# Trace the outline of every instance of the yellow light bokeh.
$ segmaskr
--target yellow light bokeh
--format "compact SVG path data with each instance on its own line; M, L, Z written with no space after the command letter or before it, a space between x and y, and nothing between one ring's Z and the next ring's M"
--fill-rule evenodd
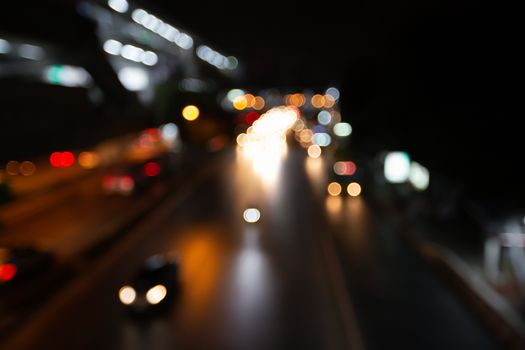
M242 96L237 96L233 101L233 107L238 110L243 110L247 108L248 104L248 102L245 96L244 95Z
M297 93L290 96L289 101L290 104L296 107L300 107L304 105L306 101L306 99L304 95L299 93Z
M311 101L312 106L316 108L321 108L324 106L326 101L324 96L319 94L314 94L316 95L312 96Z
M333 182L329 184L327 188L328 194L331 196L337 196L341 193L342 189L342 188L340 184L336 182Z
M360 185L356 182L351 182L347 187L347 192L350 196L355 197L359 196L362 190Z
M255 96L251 94L248 93L244 95L244 97L246 100L247 108L253 108L255 104Z
M310 145L307 150L309 157L314 158L319 158L321 155L322 151L320 146L316 145Z
M200 113L199 109L196 106L192 105L187 105L189 106L184 107L182 111L183 118L189 121L192 121L198 118Z
M300 131L299 135L301 142L303 142L307 143L311 142L313 136L313 132L309 129L302 129L304 130Z
M12 160L7 163L5 169L7 174L13 176L18 175L18 174L20 170L20 163L17 161Z
M264 98L260 96L256 96L255 99L253 106L254 109L257 110L262 110L265 106L265 102Z
M23 161L20 167L20 173L25 176L30 176L34 174L36 170L36 167L34 163L30 161Z
M334 106L335 104L335 98L331 95L329 94L327 94L323 97L325 98L324 107L326 108L330 108Z
M81 152L78 157L78 162L80 166L87 169L91 169L96 167L99 165L100 161L100 157L96 153L92 152Z

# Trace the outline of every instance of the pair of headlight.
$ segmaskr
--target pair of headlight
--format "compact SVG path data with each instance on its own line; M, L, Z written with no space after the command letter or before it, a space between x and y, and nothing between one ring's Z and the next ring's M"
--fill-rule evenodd
M149 289L146 294L146 299L148 303L154 305L159 303L165 298L167 294L167 290L165 286L159 284ZM130 305L134 303L136 299L137 294L134 288L130 286L123 286L119 291L119 298L122 303L126 305Z

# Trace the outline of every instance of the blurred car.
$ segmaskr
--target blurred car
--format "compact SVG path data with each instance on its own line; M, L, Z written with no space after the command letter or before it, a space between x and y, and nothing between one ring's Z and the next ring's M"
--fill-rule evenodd
M10 248L8 247L0 247L0 285L11 284L28 277L30 277L46 270L52 263L54 259L52 253L37 250L33 248L25 247Z
M117 194L128 195L132 194L135 188L135 181L133 177L129 174L123 173L119 174L118 172L112 172L105 175L102 180L102 188L106 194Z
M327 188L327 193L331 196L345 196L347 195L351 197L356 197L361 195L362 191L362 187L359 182L348 179L349 180L337 181L332 181L328 183Z
M179 288L179 259L172 254L158 254L152 256L145 260L136 276L127 284L121 287L118 292L118 298L123 305L136 312L145 312L166 305L172 300Z
M366 166L357 166L355 162L350 160L338 160L333 163L328 174L328 180L327 191L330 196L347 196L356 197L360 195L362 191L362 186L365 181ZM357 157L355 158L359 159L360 164L365 164L367 162Z
M130 195L136 192L150 187L161 174L163 171L159 162L153 160L142 162L143 163L120 164L110 167L106 172L102 179L102 188L106 193L111 194Z

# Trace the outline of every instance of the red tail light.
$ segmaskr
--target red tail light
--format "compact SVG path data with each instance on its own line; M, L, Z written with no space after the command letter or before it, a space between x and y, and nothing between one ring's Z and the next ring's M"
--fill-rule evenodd
M59 152L53 152L50 156L49 161L50 159L50 164L54 167L60 167L62 164L61 157L61 153Z
M116 185L116 179L112 176L104 176L102 180L102 184L103 188L107 190L111 190L115 189Z
M149 177L153 177L159 175L160 171L160 167L158 163L154 162L149 162L144 165L144 171L145 175Z
M119 186L122 191L126 192L130 192L133 190L134 186L134 181L132 177L130 176L124 176L120 178Z
M69 167L73 165L75 161L75 157L74 157L73 153L69 152L62 152L61 156L61 160L62 166L67 167Z
M51 165L54 167L69 167L73 165L75 161L75 158L72 152L53 152L50 156L49 160Z
M10 264L6 264L0 265L0 281L4 282L8 282L10 280L16 275L17 271L16 265Z

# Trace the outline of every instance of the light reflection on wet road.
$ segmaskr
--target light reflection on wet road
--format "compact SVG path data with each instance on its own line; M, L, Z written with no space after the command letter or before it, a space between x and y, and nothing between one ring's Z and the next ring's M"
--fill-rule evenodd
M293 346L322 349L329 343L331 349L344 348L344 335L338 320L337 306L331 298L329 281L323 270L321 253L316 245L317 236L322 230L321 216L301 197L292 196L298 187L304 196L310 192L307 179L300 165L303 160L301 151L296 150L284 165L290 174L290 180L282 182L280 176L280 158L267 157L268 163L253 163L237 152L236 161L226 166L224 172L202 186L192 205L186 205L178 215L190 215L188 229L183 231L176 227L167 227L171 237L166 247L179 252L182 263L182 293L167 317L148 324L148 331L132 322L125 322L120 332L121 343L116 348L127 349L138 349L137 344L142 344L149 349L165 349L175 345L188 349L288 349ZM262 213L261 221L255 225L242 222L242 212L248 205L258 207ZM303 214L315 219L308 223L296 223ZM274 176L269 178L259 175L269 166Z

